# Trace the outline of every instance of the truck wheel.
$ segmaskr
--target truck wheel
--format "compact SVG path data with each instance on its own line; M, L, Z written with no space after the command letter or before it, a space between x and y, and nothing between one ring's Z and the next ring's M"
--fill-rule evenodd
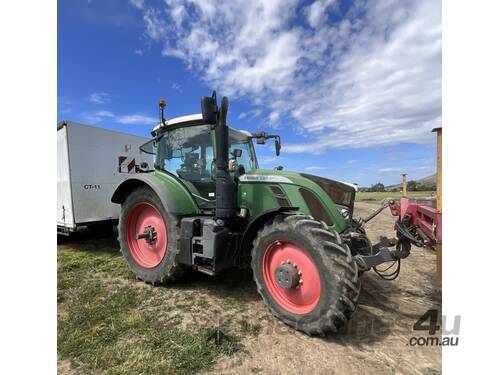
M322 223L314 220L310 216L298 215L281 216L281 214L264 225L254 240L252 254L252 268L259 293L272 314L291 326L310 335L337 331L349 320L355 309L360 290L360 283L357 266L347 246L342 244L339 236L328 231Z
M118 239L122 253L130 268L138 278L154 285L174 280L182 274L183 267L176 262L176 257L178 250L176 246L179 235L176 216L166 211L157 195L150 189L146 187L141 187L132 191L122 205L119 223L119 235Z

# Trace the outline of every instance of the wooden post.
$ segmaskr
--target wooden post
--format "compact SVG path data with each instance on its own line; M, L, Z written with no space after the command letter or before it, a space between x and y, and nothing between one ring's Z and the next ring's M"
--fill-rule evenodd
M442 128L438 128L434 130L437 132L437 205L436 210L437 208L438 213L442 213Z
M407 183L406 178L407 174L402 174L402 196L406 198L407 196Z
M442 216L442 128L440 127L432 130L432 131L437 133L437 173L436 177L437 183L436 190L437 188L437 195L436 210L438 215ZM442 241L440 237L436 243L436 259L437 275L439 280L442 280ZM440 224L442 226L442 220Z

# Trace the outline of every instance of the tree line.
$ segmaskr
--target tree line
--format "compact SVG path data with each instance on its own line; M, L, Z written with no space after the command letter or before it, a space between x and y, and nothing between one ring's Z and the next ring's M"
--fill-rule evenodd
M414 180L407 181L407 191L432 191L436 190L436 183L420 183ZM374 184L367 188L361 188L360 191L373 192L398 192L402 190L402 186L396 187L386 187L383 183L379 182Z

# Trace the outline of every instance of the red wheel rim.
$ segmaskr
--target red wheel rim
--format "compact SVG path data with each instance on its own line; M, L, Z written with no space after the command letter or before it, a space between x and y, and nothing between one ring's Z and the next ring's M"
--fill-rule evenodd
M126 227L127 231L127 239L129 248L132 256L136 263L145 268L153 268L160 264L166 253L168 243L167 230L164 220L160 212L151 204L143 202L135 205L132 209L129 215ZM136 235L144 233L147 227L154 228L155 236L153 240L142 238L137 239Z
M320 276L316 265L303 248L291 242L290 241L273 241L265 250L262 263L263 275L265 284L268 291L276 302L284 309L295 314L305 314L311 312L316 306L320 297L321 287ZM288 262L296 267L299 272L300 278L300 285L290 289L286 289L280 286L275 277L275 272L277 268Z

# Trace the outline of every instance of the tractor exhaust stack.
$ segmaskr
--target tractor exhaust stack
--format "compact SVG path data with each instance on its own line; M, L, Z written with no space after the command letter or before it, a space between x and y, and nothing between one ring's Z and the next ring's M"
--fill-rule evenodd
M228 127L226 123L226 119L229 105L227 97L223 97L221 103L217 118L216 129L215 127L216 146L216 217L222 219L229 218L233 218L237 216L237 185L235 181L231 176L228 170L229 136Z

